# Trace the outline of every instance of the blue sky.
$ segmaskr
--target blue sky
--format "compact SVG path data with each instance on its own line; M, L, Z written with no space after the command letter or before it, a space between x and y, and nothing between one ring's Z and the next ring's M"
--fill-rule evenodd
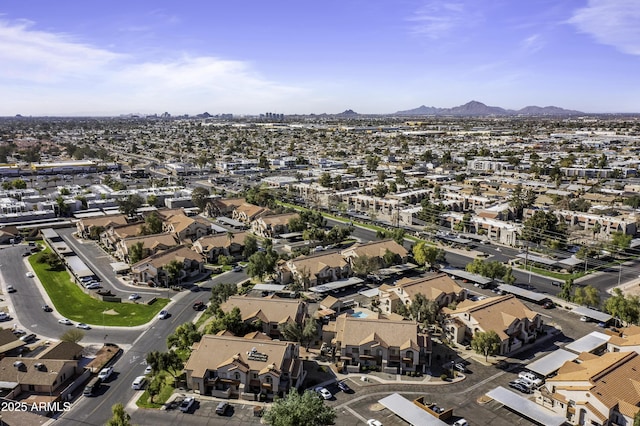
M276 113L337 113L349 108L360 113L388 113L422 106L452 107L474 100L515 110L528 105L552 105L589 112L640 112L640 0L379 0L165 1L82 1L6 0L0 4L0 115L115 115L125 113L232 113L237 114Z

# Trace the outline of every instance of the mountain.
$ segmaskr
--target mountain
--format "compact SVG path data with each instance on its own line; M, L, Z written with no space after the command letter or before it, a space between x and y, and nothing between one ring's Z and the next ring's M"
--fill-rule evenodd
M585 113L577 111L565 109L553 106L542 107L534 106L528 106L519 110L508 110L500 107L492 106L488 106L481 102L476 101L472 101L463 105L450 108L427 107L423 105L417 108L397 112L391 115L409 116L424 115L449 116L512 116L525 115L529 116L570 115L581 115Z
M335 114L338 116L356 116L359 114L350 109L348 109L341 113Z

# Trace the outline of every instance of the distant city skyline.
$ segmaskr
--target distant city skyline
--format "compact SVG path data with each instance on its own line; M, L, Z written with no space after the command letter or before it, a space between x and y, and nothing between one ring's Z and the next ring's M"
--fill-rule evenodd
M361 114L383 114L416 108L422 105L449 108L475 100L493 106L516 110L530 105L559 107L591 113L640 113L640 3L636 0L533 0L526 2L502 0L350 0L314 2L274 1L215 2L194 0L179 3L170 1L37 1L0 3L0 116L84 115L105 116L131 113L152 114L251 114L334 114L350 109Z

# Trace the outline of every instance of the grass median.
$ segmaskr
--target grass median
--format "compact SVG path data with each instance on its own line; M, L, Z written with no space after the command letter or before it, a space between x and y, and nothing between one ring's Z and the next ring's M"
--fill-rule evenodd
M47 263L38 263L38 258L49 251L48 249L29 258L30 263L39 280L48 294L55 308L59 314L74 321L101 326L135 326L145 324L155 317L160 310L168 304L169 300L159 298L151 305L140 303L128 303L106 302L92 297L87 294L76 284L71 282L69 274L66 269L56 270L51 270Z

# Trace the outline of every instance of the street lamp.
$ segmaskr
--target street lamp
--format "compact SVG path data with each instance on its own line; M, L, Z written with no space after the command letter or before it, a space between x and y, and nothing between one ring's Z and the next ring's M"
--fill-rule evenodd
M452 379L456 377L454 375L455 373L454 368L455 364L455 360L452 360L451 363L451 375Z

